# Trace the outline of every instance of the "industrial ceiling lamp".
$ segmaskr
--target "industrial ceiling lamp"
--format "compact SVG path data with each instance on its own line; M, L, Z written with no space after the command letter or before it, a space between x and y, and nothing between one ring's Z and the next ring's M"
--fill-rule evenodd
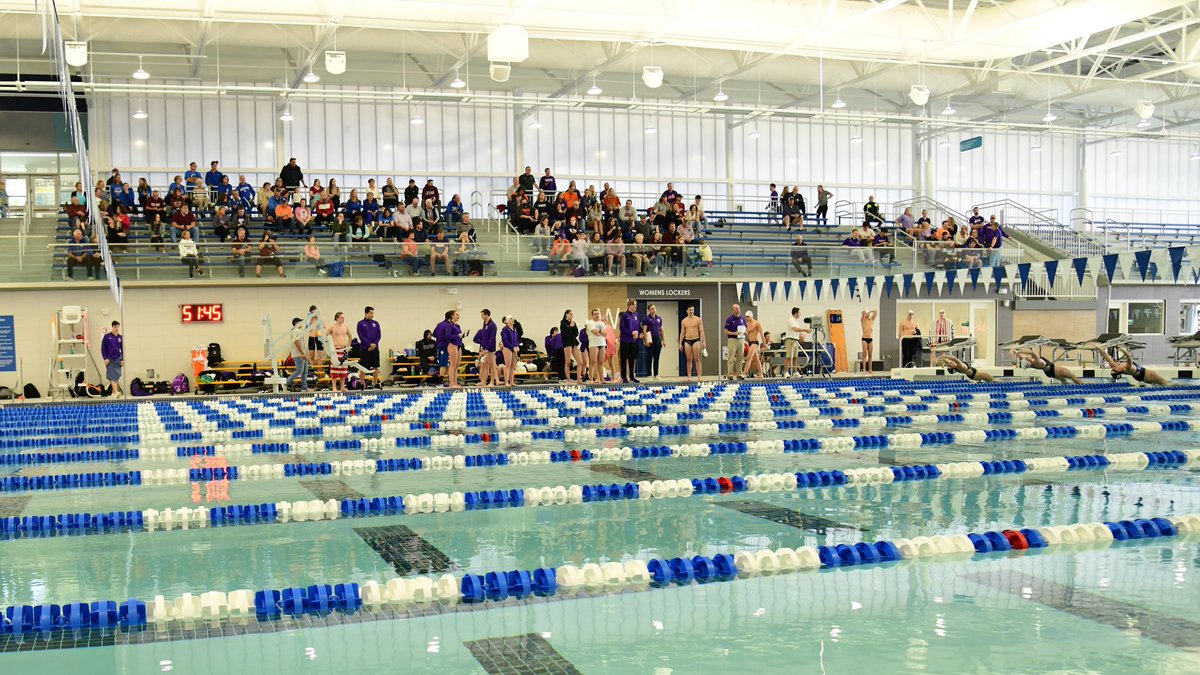
M148 114L145 112L143 107L139 105L138 109L132 114L133 119L143 120L148 118Z
M346 52L342 51L325 51L325 68L327 72L333 75L339 75L345 72L347 65L347 61Z
M284 122L289 122L293 121L294 117L290 111L290 106L284 108L279 117L280 120Z
M1042 153L1042 147L1039 140L1034 140L1033 144L1030 148L1030 153Z
M143 65L143 57L139 56L139 66L137 70L132 73L133 79L142 80L146 80L150 78L150 74L144 70Z
M644 134L649 135L653 135L657 134L657 129L653 122L654 121L650 121L644 129Z
M830 106L835 109L840 109L845 108L847 104L840 98L840 90L837 99Z
M761 132L755 126L748 134L749 139L757 139L762 136Z
M941 115L946 116L950 116L955 115L957 111L953 106L951 100L948 98L946 107L941 111Z
M1123 154L1123 152L1119 146L1114 148L1109 152L1110 157L1117 158L1121 157Z
M424 121L422 117L418 114L413 114L409 121L410 125L417 126L423 125Z
M718 92L714 95L713 100L716 102L725 102L730 98L728 94L723 91L723 87L721 87Z
M535 118L528 125L529 128L535 130L539 129L543 126L541 122Z
M944 148L951 147L952 143L948 137L943 137L939 142L939 147Z
M591 87L585 93L590 96L597 96L601 94L603 90L596 82L595 76L594 75Z
M456 68L455 73L455 79L448 85L452 88L457 89L461 89L466 87L466 82L461 79L459 75L459 72Z
M1137 122L1135 126L1140 129L1145 129L1149 128L1153 124L1151 120L1147 119L1142 119Z
M853 144L862 144L863 140L861 129L859 129L850 137L849 142Z
M316 83L320 81L320 78L310 67L304 75L302 79L305 83L312 84Z

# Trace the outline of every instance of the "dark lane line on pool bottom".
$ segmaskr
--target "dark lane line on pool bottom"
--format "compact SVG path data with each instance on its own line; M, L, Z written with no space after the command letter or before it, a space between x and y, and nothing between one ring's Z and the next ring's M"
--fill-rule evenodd
M414 574L442 573L459 569L457 565L443 552L406 526L400 525L377 526L352 529L391 566L395 569L399 576L408 576Z
M743 500L739 501L716 501L715 504L749 515L768 520L781 524L803 530L810 531L823 535L829 530L844 530L854 533L865 533L869 530L798 511L757 501Z
M348 499L355 500L363 498L366 496L352 488L342 480L300 480L299 485L322 501L333 499L340 501Z
M580 671L569 661L553 648L545 638L535 633L488 639L469 641L463 643L489 675L524 675L532 673L550 673L568 675L581 675Z
M1179 649L1194 649L1200 646L1200 623L1164 614L1142 607L1110 599L1078 588L1038 577L1017 572L1002 572L995 574L971 574L963 576L973 582L1012 594L1083 619L1110 626L1122 632L1136 627L1141 637Z

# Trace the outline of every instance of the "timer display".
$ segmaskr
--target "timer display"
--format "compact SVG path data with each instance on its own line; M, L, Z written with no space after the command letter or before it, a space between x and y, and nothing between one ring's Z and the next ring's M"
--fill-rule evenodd
M181 310L181 319L182 323L218 323L223 322L223 304L184 304L180 306Z

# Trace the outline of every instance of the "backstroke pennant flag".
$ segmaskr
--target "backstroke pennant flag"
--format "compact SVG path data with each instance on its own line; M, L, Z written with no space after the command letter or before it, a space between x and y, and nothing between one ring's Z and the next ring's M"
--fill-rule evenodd
M1187 250L1183 247L1169 247L1168 252L1172 277L1175 282L1178 282L1184 255Z
M1079 284L1082 285L1085 277L1088 263L1088 258L1084 257L1080 257L1072 260L1072 265L1076 273L1077 279Z
M1031 263L1018 263L1017 268L1018 275L1020 282L1021 288L1024 289L1028 281L1029 275L1031 268Z
M831 299L836 299L840 284L840 278L834 278L830 280L830 285Z
M754 287L753 300L753 304L757 304L762 296L762 294L764 283L762 282L756 282Z
M767 283L768 285L770 298L773 302L776 298L778 282L772 281Z
M849 295L853 299L856 293L859 280L857 277L849 277L847 280L847 288Z
M1002 266L997 266L992 268L992 275L997 288L1001 286L1003 278L1006 278L1007 274L1006 268Z
M873 276L865 277L864 283L867 292L868 298L872 297L874 288L877 282L877 278Z
M816 299L821 299L821 293L824 283L823 279L816 279L813 283L814 290Z
M783 284L783 297L785 301L790 299L792 288L793 282L789 281L785 281Z
M926 293L932 293L932 289L933 290L936 272L928 271L924 273L925 279L925 285Z
M1110 283L1112 283L1115 277L1115 273L1117 266L1119 254L1107 254L1103 256L1103 264L1105 272Z
M955 283L958 276L958 270L954 269L949 269L944 272L945 280L949 286L949 292L952 294L954 290Z
M981 270L981 268L970 268L967 270L969 279L973 290L977 290Z
M893 287L895 282L895 275L886 275L883 280L884 288L887 297L891 296Z
M1150 261L1152 251L1148 249L1147 250L1137 251L1133 254L1138 272L1142 281L1146 281L1146 276Z
M807 280L801 280L797 282L797 287L800 299L803 300L807 289Z
M1048 287L1053 287L1057 274L1057 269L1059 262L1058 260L1047 260L1044 264Z
M902 287L903 294L906 298L910 293L913 280L913 274L909 273L902 275L903 284Z

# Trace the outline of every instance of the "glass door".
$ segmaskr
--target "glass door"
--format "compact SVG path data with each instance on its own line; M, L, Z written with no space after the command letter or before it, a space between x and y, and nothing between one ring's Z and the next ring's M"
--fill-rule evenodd
M7 175L3 176L4 184L4 194L0 194L0 214L10 218L22 218L28 205L29 181L25 176L17 176Z

